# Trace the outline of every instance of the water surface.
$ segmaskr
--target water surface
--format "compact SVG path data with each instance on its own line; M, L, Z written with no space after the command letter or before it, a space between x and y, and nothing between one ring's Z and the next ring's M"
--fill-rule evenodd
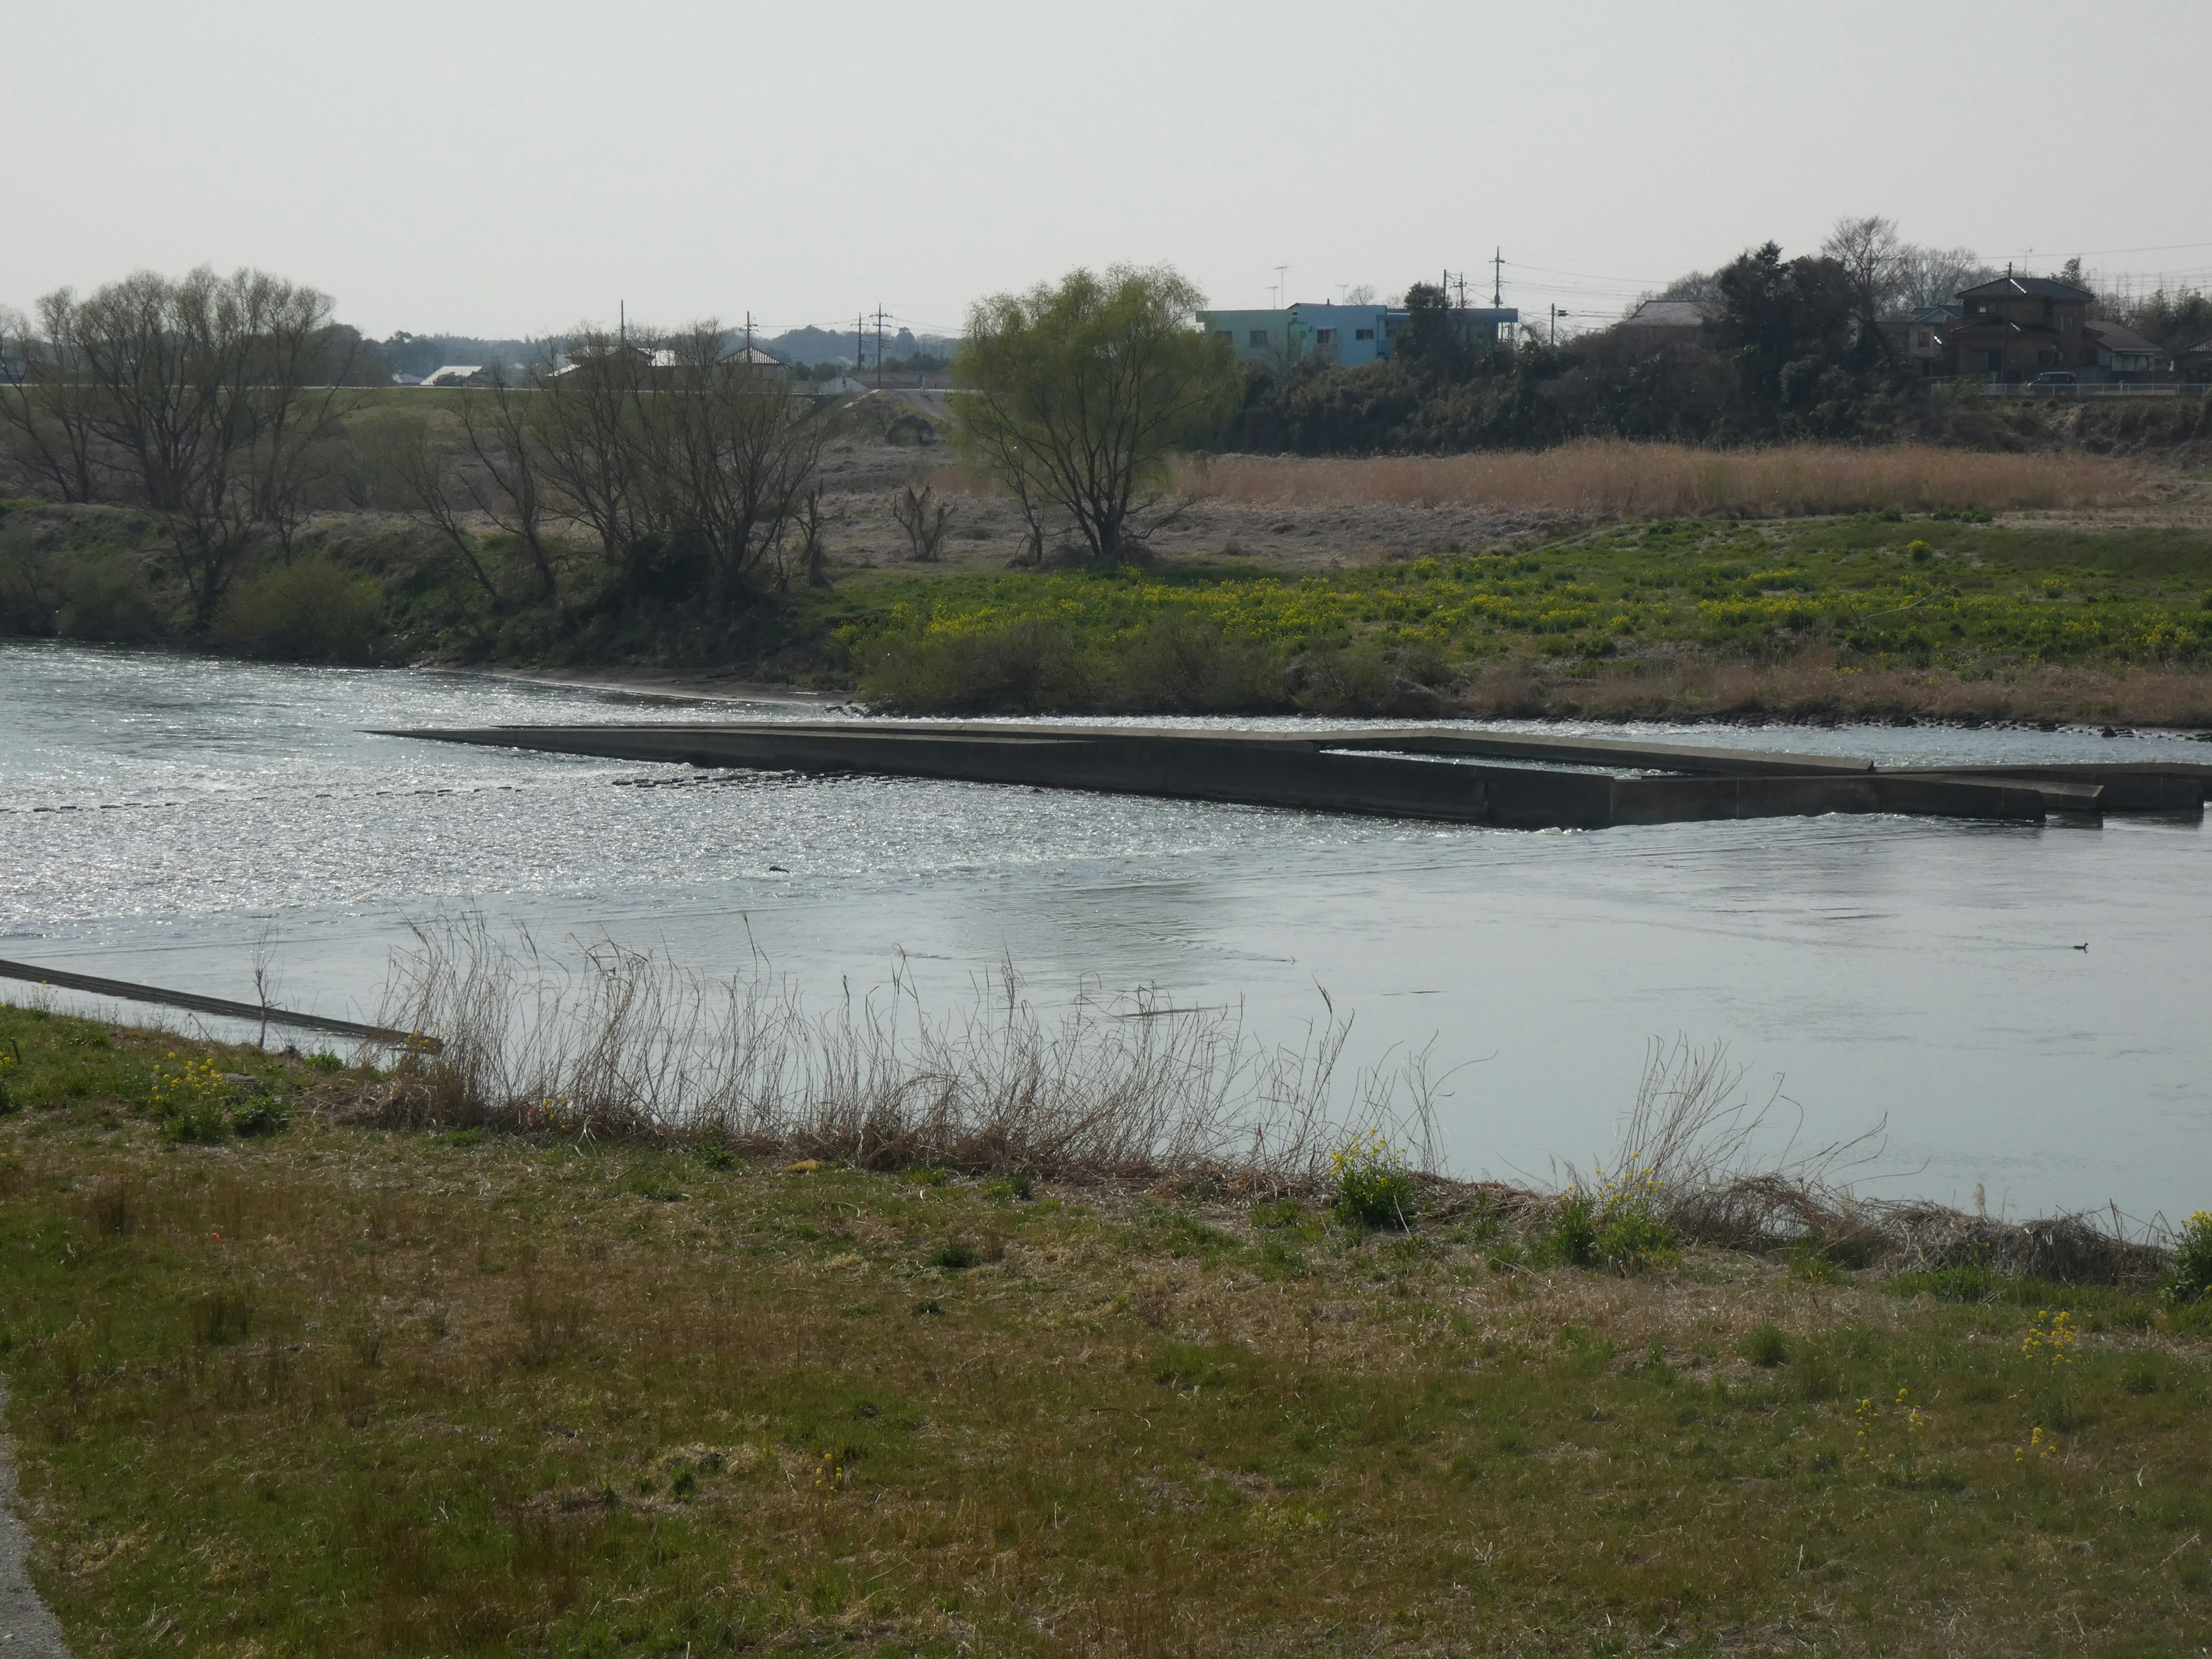
M1845 817L1538 834L951 782L774 776L446 746L368 734L386 726L819 716L811 709L664 703L461 675L275 667L43 644L0 644L0 955L231 996L248 996L257 951L269 957L282 1000L362 1018L375 1013L389 952L416 922L471 911L546 941L609 936L722 972L762 952L813 991L880 982L902 949L937 998L1011 957L1048 1000L1086 976L1115 988L1152 982L1190 1002L1243 1004L1255 1030L1293 1040L1328 993L1357 1011L1359 1056L1426 1042L1460 1070L1443 1105L1454 1164L1464 1172L1537 1176L1608 1148L1652 1036L1724 1042L1811 1142L1889 1125L1877 1188L2025 1212L2115 1202L2138 1214L2212 1205L2203 942L2212 918L2212 844L2197 821L2110 820L2102 830ZM2174 736L1934 728L1755 729L1574 725L1547 729L1942 763L2207 757L2212 750Z

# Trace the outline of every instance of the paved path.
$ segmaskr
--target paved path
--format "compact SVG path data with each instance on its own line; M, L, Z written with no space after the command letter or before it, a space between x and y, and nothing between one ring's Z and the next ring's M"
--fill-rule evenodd
M29 1541L27 1532L13 1511L18 1487L15 1467L4 1436L0 1436L0 1659L70 1659L58 1625L29 1583L25 1566ZM4 1382L0 1382L0 1419L3 1419L7 1398Z

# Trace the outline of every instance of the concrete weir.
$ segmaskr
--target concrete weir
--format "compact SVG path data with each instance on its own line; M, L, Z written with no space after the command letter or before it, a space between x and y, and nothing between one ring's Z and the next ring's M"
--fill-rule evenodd
M1116 793L1468 823L1528 830L1843 813L1899 813L2035 823L2055 812L2077 819L2112 811L2198 811L2212 787L2212 766L2059 766L1882 769L1863 759L1426 726L1327 732L850 720L420 729L383 735L719 769L859 773Z

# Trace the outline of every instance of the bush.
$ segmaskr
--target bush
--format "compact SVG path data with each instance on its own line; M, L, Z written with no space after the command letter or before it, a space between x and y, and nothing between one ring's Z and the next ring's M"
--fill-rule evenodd
M1783 1364L1790 1358L1790 1347L1785 1334L1777 1326L1767 1322L1754 1328L1745 1337L1742 1348L1745 1358L1755 1365L1770 1369Z
M1288 678L1297 706L1305 712L1327 715L1434 717L1446 711L1445 691L1455 677L1438 648L1429 641L1413 641L1394 647L1364 644L1351 646L1322 645L1309 651L1291 667Z
M1577 1188L1565 1194L1554 1210L1548 1239L1549 1253L1554 1260L1568 1265L1587 1267L1596 1264L1599 1228L1594 1205L1589 1194Z
M1042 713L1086 708L1094 695L1094 677L1087 653L1074 632L1056 623L1025 618L995 627L938 630L895 635L878 643L864 665L860 690L865 697L896 709L957 713Z
M1190 714L1265 712L1291 708L1281 651L1271 644L1231 636L1219 622L1181 610L1165 610L1144 624L1117 652L1112 672L1117 705L1136 711Z
M1626 1274L1668 1263L1677 1249L1670 1229L1654 1209L1658 1188L1649 1174L1632 1164L1625 1175L1607 1178L1600 1170L1595 1188L1585 1188L1578 1182L1562 1195L1554 1209L1547 1249L1554 1261L1583 1267L1601 1266Z
M384 597L376 582L322 556L307 556L287 564L271 565L234 586L219 610L210 637L215 644L246 655L298 661L357 664L376 661L385 649Z
M1364 1140L1357 1141L1331 1155L1336 1186L1334 1209L1340 1220L1368 1228L1410 1228L1418 1210L1418 1196L1403 1154L1377 1131Z
M2164 1287L2168 1300L2179 1303L2196 1303L2212 1292L2212 1212L2199 1210L2181 1228L2177 1241L2175 1266Z
M1599 1260L1607 1267L1626 1274L1666 1263L1675 1255L1670 1229L1644 1208L1631 1208L1607 1214L1598 1231L1596 1250Z
M230 1121L231 1131L240 1137L250 1138L276 1134L289 1127L292 1116L290 1108L273 1094L264 1091L232 1112Z
M171 1053L164 1064L157 1066L147 1097L148 1109L165 1138L176 1142L205 1144L222 1139L230 1132L230 1088L210 1059L187 1060Z
M143 566L137 558L120 555L100 560L82 562L64 571L59 586L64 600L53 616L53 629L63 637L112 643L147 644L161 641L169 632L162 609L149 588Z

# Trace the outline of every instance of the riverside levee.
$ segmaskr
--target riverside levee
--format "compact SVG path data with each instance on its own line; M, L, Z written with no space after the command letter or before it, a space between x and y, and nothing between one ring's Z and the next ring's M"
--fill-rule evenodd
M1310 732L853 720L412 729L384 735L621 759L683 763L705 768L867 774L1125 793L1437 820L1529 830L1844 813L1910 814L2033 823L2056 812L2078 820L2109 811L2198 811L2212 785L2212 766L2173 764L1881 769L1863 759L1439 727Z

